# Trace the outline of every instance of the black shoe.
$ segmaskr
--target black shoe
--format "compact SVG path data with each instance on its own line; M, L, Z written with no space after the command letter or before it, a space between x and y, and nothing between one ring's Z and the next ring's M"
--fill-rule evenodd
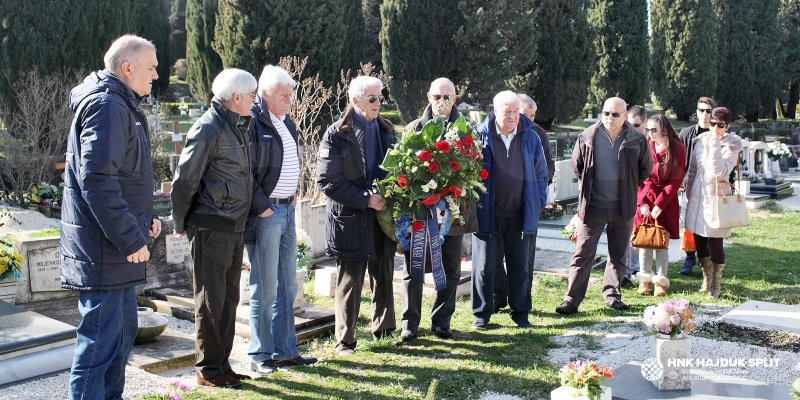
M568 301L564 301L560 306L556 307L555 311L560 314L573 314L578 312L578 306L574 305L572 302Z
M304 366L313 364L317 362L317 359L312 357L305 358L301 356L296 357L291 359L285 360L273 360L272 362L275 368L284 369L297 366Z
M488 321L487 321L482 318L479 318L477 316L471 326L473 329L480 330L484 331L488 329Z
M619 300L615 300L610 304L608 304L608 306L618 311L624 311L629 309L629 306Z
M517 327L523 329L528 329L533 328L533 325L528 321L522 321L518 322L515 322Z
M373 339L375 340L379 340L385 338L390 338L393 336L394 330L386 330L376 333L373 334Z
M434 334L440 338L446 339L452 337L453 333L452 332L449 328L437 326L433 326L435 327L432 327L432 331Z
M251 371L257 373L264 375L269 374L275 371L275 367L272 360L266 360L262 362L251 362Z
M403 331L402 329L400 336L402 341L405 342L409 342L414 340L417 339L418 335L414 332L410 330L404 329Z

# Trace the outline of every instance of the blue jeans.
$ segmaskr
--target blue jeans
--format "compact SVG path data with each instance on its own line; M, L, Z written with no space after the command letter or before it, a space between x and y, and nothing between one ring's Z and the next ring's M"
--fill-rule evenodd
M70 377L69 400L83 399L122 399L125 380L125 369L138 328L136 294L134 286L125 289L90 291L80 291L78 308L83 318L77 329L75 352Z
M295 208L290 204L275 205L271 216L258 219L256 227L256 242L245 244L251 264L249 281L250 289L250 315L251 343L248 349L248 354L254 362L262 362L269 359L282 360L299 357L296 340L293 304L298 288L296 277L296 243Z

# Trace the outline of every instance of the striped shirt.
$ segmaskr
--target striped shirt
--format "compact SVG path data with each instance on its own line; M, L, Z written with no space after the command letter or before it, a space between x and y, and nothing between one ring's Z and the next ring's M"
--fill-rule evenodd
M295 194L298 187L300 170L299 165L297 145L283 121L286 116L277 117L270 112L270 118L279 135L283 145L283 162L281 166L280 176L276 185L269 197L276 198L287 198Z

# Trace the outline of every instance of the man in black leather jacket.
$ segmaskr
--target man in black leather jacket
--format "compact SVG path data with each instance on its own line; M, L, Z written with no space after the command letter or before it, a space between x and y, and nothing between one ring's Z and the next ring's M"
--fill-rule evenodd
M240 380L250 377L233 372L228 359L233 346L236 311L239 298L239 286L244 246L243 233L252 198L252 182L248 149L245 136L250 120L250 109L256 97L257 82L249 72L236 69L226 69L217 76L212 85L214 98L209 109L188 132L186 145L182 152L172 186L171 198L173 203L174 236L188 235L194 264L195 321L197 334L195 366L199 385L218 387L237 387L241 385Z

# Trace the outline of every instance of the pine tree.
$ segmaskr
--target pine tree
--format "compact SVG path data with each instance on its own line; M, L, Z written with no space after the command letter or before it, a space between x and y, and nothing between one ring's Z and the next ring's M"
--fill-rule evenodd
M170 58L174 60L186 58L186 29L185 25L186 21L186 0L171 0L170 15L169 19L171 32L170 39L170 50L171 54Z
M213 97L211 86L214 78L223 69L220 57L212 48L211 44L213 40L216 21L217 2L213 0L187 0L186 12L187 59L188 69L187 78L192 96L208 103Z
M410 122L419 116L427 101L425 96L433 80L439 77L446 77L455 82L453 74L458 68L458 51L453 44L451 34L462 25L460 13L456 7L458 2L454 0L431 2L420 0L387 0L380 6L382 25L380 36L382 47L382 62L386 74L393 77L388 89L392 98L396 102L400 118L405 122Z
M588 24L584 0L537 0L534 7L539 10L539 16L535 19L532 31L541 32L539 41L536 60L508 82L515 91L530 95L537 103L537 123L548 129L554 120L568 122L580 115L586 100L591 72L588 68L575 66L593 65L594 61L592 34Z
M782 0L779 16L780 25L783 29L782 42L782 46L785 54L784 75L782 82L789 85L789 91L786 112L784 116L787 118L796 119L798 99L800 96L800 0Z
M660 106L673 109L680 120L688 120L690 116L694 115L697 99L703 96L712 96L716 88L718 59L716 55L716 43L714 33L716 25L716 16L711 6L711 0L653 0L650 4L650 20L652 33L650 42L651 56L651 80L654 92Z
M607 98L615 96L622 97L628 104L641 104L646 100L648 91L647 87L649 68L648 32L647 21L647 2L640 0L590 0L590 7L588 11L588 19L596 34L594 45L597 59L589 89L589 101L600 106Z
M151 41L156 46L158 64L157 71L159 78L153 82L152 92L154 96L157 96L165 91L169 84L169 80L172 63L170 56L170 29L168 21L168 14L163 0L140 0L137 4L136 17L137 21L136 34Z
M731 109L735 115L744 114L748 122L756 122L759 115L771 116L775 100L778 96L780 83L783 71L783 60L779 45L781 37L777 21L780 0L713 0L713 5L718 17L717 44L720 57L716 99L718 103Z

